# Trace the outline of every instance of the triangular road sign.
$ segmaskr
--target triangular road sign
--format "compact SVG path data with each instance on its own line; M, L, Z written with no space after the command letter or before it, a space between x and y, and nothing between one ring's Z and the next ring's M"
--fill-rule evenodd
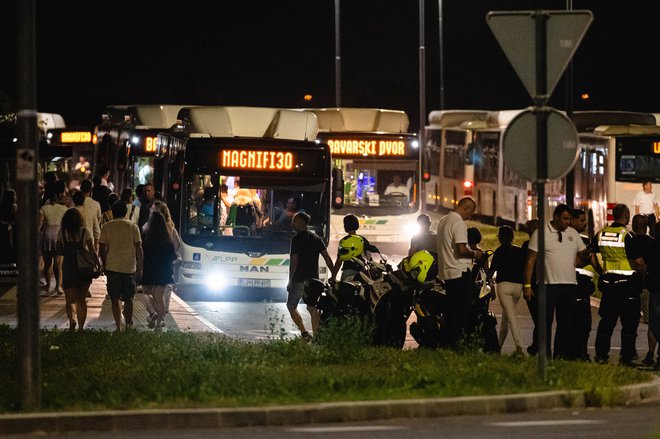
M536 29L538 17L542 15L547 19L546 26L546 97L551 95L566 67L573 56L593 19L591 11L586 10L564 11L503 11L489 12L486 18L487 22L501 47L529 93L533 98L542 96L542 91L537 89L536 73L536 48L537 44Z

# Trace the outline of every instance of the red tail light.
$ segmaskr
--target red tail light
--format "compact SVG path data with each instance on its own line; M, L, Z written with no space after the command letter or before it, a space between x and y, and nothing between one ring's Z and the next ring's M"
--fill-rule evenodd
M614 220L613 215L613 208L618 204L616 203L607 203L607 220L608 222Z
M472 195L473 183L472 181L466 180L463 183L464 190L464 194L467 195Z

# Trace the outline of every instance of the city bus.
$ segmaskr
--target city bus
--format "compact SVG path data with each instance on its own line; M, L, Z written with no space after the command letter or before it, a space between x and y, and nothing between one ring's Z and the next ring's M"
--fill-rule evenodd
M445 211L452 210L463 196L473 196L474 176L473 147L473 129L486 127L486 123L488 112L483 110L442 110L429 112L428 124L425 128L425 143L423 155L423 167L428 176L426 180L425 200L427 208L437 211Z
M114 187L114 192L120 193L124 187L132 187L149 182L154 183L155 187L160 187L162 183L162 163L157 163L156 152L156 145L158 133L169 128L176 123L178 111L184 107L181 105L116 105L106 107L103 112L101 123L96 126L94 136L96 142L94 150L94 173L102 166L107 166L110 170L110 181Z
M407 255L411 238L417 230L416 218L422 211L419 142L416 134L408 132L409 120L405 111L383 109L361 108L308 108L303 110L317 115L319 129L318 140L329 145L334 169L341 172L344 182L344 206L333 208L331 218L331 250L333 254L339 240L346 234L343 227L343 217L350 212L357 215L360 222L359 233L367 239L394 262Z
M289 278L289 253L292 234L291 214L303 210L312 217L309 226L327 245L330 233L331 158L328 145L317 141L318 123L315 114L275 108L233 107L190 107L179 111L177 124L158 136L158 156L164 159L166 180L162 190L183 241L182 265L177 276L177 291L204 290L220 294L229 294L241 287L284 290ZM237 201L248 197L260 214L258 220L250 224L230 220L234 203L228 208L222 201L232 197ZM326 280L329 271L320 257L320 276Z
M585 111L572 114L573 121L579 133L587 133L604 138L607 143L607 149L603 153L606 159L603 164L605 177L604 186L606 190L607 210L607 221L613 221L611 209L617 204L622 203L627 205L634 215L633 199L636 193L642 190L642 182L649 181L656 183L660 182L660 127L656 123L656 116L650 113L624 112L620 111Z

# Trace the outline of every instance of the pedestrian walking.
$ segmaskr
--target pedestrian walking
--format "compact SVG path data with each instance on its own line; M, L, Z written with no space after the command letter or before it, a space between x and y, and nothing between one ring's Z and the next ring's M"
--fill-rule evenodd
M573 332L573 322L575 307L577 282L575 270L576 266L584 266L583 253L586 247L575 229L569 227L572 216L572 209L564 204L560 204L553 210L553 219L545 225L545 234L544 239L545 249L544 253L545 261L544 267L546 302L546 352L548 357L552 356L556 359L572 359L571 339ZM537 230L531 236L525 265L523 293L528 300L533 293L531 282L539 247ZM551 342L552 326L555 316L557 321L554 342L554 347Z
M344 216L343 221L344 230L347 234L340 242L337 258L334 266L332 270L332 278L334 279L336 274L341 270L341 280L343 281L351 279L364 268L364 263L371 259L371 253L369 249L372 247L368 240L363 236L356 234L360 226L358 217L351 213ZM362 246L361 251L354 257L341 257L340 252L347 250L342 248L342 242L349 244L354 240L344 240L348 237L356 236L360 238Z
M138 225L140 207L134 203L135 195L131 187L127 187L122 190L119 198L126 204L128 209L127 218L128 219Z
M591 306L591 296L595 290L595 286L594 281L596 270L590 263L582 267L576 267L576 276L577 284L575 308L574 321L574 337L572 337L573 347L572 354L573 358L586 361L590 361L590 357L588 353L588 341L591 330L592 323ZM588 250L590 251L590 242L588 237L583 235L587 227L587 217L585 211L578 209L572 209L571 227L576 230ZM591 259L591 253L587 258Z
M93 185L92 181L88 180L81 181L80 191L84 194L83 210L81 211L85 220L85 225L89 232L92 234L96 251L98 251L98 243L100 236L100 227L102 216L101 204L95 200L91 196Z
M311 336L305 327L303 320L297 308L303 296L305 281L319 278L319 255L323 257L328 268L335 266L321 238L307 228L311 218L306 212L299 212L293 217L292 224L293 230L296 232L291 241L290 257L289 280L287 287L288 294L287 303L287 308L293 321L301 332L301 337L307 341L311 340ZM320 319L319 311L316 307L307 305L307 309L310 314L313 334L316 335L319 327ZM335 274L333 270L330 277L334 278Z
M41 246L43 262L43 275L45 282L44 287L46 294L51 294L50 287L53 274L55 278L55 288L54 292L59 295L65 294L62 287L62 275L61 271L62 263L62 257L59 255L57 247L57 240L59 233L62 219L68 208L63 204L65 189L64 183L60 180L54 183L50 193L50 197L40 209L39 222L39 226L42 236L42 246Z
M143 268L143 253L141 236L137 225L125 218L127 211L126 203L117 202L112 206L113 220L103 225L101 231L99 251L107 279L107 291L112 303L112 310L117 332L121 330L122 325L121 318L122 311L119 301L123 302L123 311L125 326L130 329L133 325L133 303L136 282L141 280Z
M514 236L513 229L509 226L501 226L498 230L498 239L501 245L495 250L490 267L490 274L495 278L496 294L502 307L502 317L498 339L500 347L502 347L510 329L515 346L515 355L523 356L523 349L521 331L516 312L517 305L522 297L523 275L523 269L525 258L525 254L521 248L513 244Z
M655 238L655 229L654 225L660 216L660 209L659 204L652 189L652 182L648 180L642 183L642 190L637 193L633 199L633 203L635 214L641 214L647 216L647 223L649 226L649 235Z
M626 227L630 219L630 210L625 204L617 204L613 210L614 222L600 230L594 239L602 259L602 268L596 258L592 258L595 266L599 273L598 287L602 294L599 310L600 320L595 341L596 361L600 363L608 362L612 334L619 318L621 322L621 342L620 365L632 365L636 354L635 346L640 315L640 296L642 288L643 265L644 263L641 252Z
M149 220L145 225L143 237L143 247L144 259L142 280L143 292L145 298L152 301L157 314L148 320L148 327L159 329L164 325L165 308L164 295L166 286L173 283L173 262L178 258L164 217L159 211L155 211L150 214Z
M448 339L449 347L456 349L460 338L464 335L469 322L472 286L471 268L474 260L479 260L483 255L482 250L473 250L468 247L468 241L466 220L470 219L476 208L476 203L470 197L463 197L458 203L455 209L440 219L436 232L439 263L439 270L438 277L444 282L447 300L447 317Z
M140 208L138 220L138 227L141 229L148 220L150 213L150 209L152 205L155 200L155 191L154 187L152 183L149 182L144 185L142 197L139 198L139 206Z
M87 305L86 301L93 278L80 278L78 271L78 255L83 248L89 251L88 256L92 258L93 263L100 266L100 262L95 252L92 236L85 226L83 216L77 208L70 208L65 213L62 219L60 232L58 238L58 246L63 257L62 274L62 285L64 290L66 313L69 320L69 329L74 331L77 325L79 331L83 329L86 321L87 311Z

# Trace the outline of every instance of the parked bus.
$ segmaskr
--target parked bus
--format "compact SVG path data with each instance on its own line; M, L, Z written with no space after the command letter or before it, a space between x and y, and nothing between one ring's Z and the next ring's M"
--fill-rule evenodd
M194 107L181 109L178 116L179 122L167 133L159 135L159 156L164 159L167 182L163 189L183 242L182 267L177 276L178 291L203 288L216 292L243 287L285 289L289 278L289 252L292 233L291 218L295 212L303 210L311 216L310 228L328 244L330 225L331 160L329 146L317 141L318 123L315 114L283 109L243 107ZM239 211L251 211L250 202L256 207L258 219L239 219ZM328 271L320 257L320 276L326 279ZM222 184L227 186L226 194L222 189ZM233 196L234 202L227 206Z
M649 181L656 183L660 182L660 126L657 126L655 114L645 113L610 111L587 111L573 113L573 122L580 133L589 133L606 139L607 148L603 153L606 179L604 183L607 193L607 220L612 221L611 210L618 203L626 204L634 215L633 199L636 193L642 190L642 182Z
M149 182L153 182L156 188L162 186L162 163L156 163L156 145L158 133L169 128L176 123L176 116L183 105L118 105L106 107L103 112L101 123L95 128L94 169L95 175L100 167L107 166L110 170L110 181L114 187L114 192L120 193L124 187L132 187Z
M303 110L317 115L319 129L318 140L329 145L334 168L341 172L344 182L344 206L333 208L331 218L331 240L333 253L338 242L346 233L343 227L343 217L350 212L357 215L360 221L360 233L394 261L407 255L411 238L417 229L416 219L421 210L421 185L419 143L416 134L408 132L409 120L405 112L396 110L361 108L314 108Z
M474 174L473 149L473 135L475 128L485 128L488 112L483 110L443 110L431 112L428 117L429 125L425 127L425 144L423 156L423 169L427 176L425 201L428 208L438 211L452 210L463 196L473 196Z

